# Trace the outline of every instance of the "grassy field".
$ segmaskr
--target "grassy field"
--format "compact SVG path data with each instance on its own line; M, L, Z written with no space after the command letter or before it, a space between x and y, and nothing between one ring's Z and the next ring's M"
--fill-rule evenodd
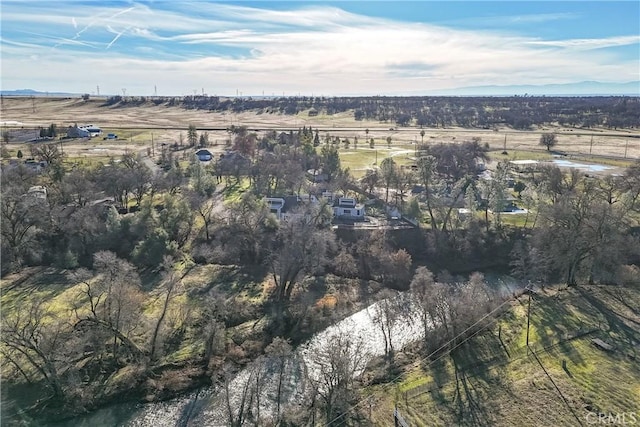
M398 127L393 122L355 121L352 112L309 117L307 112L301 112L296 115L273 114L250 111L239 113L221 113L202 110L188 110L177 107L156 106L151 103L130 107L104 106L105 99L93 98L86 102L78 98L36 98L16 97L5 98L1 112L2 120L10 128L46 127L53 122L62 130L71 125L92 123L102 127L106 133L116 133L119 137L117 141L92 140L88 142L78 141L65 143L65 148L73 156L90 156L94 148L107 148L110 155L127 150L141 150L151 146L152 138L155 144L178 142L181 134L185 137L189 124L194 124L199 129L227 128L232 125L244 125L261 135L268 129L296 129L304 126L318 128L322 137L326 133L343 138L359 138L359 149L366 145L365 141L374 137L377 150L386 145L386 138L391 136L393 148L399 150L413 143L454 143L478 137L493 151L502 152L505 146L510 155L515 152L527 152L535 156L547 156L540 150L539 141L542 132L557 132L558 144L555 149L571 154L622 157L629 159L640 159L640 132L635 130L583 129L552 126L530 131L516 131L505 127L496 130L451 128L426 128L424 138L420 134L421 129L416 127ZM209 141L222 147L229 136L224 130L209 130ZM9 144L9 151L18 148Z
M395 405L411 426L570 426L587 425L599 413L617 415L633 413L640 420L640 310L640 291L615 287L588 286L575 289L549 290L533 296L531 304L530 344L535 356L526 349L527 297L522 297L486 332L474 338L453 352L438 359L410 365L396 383L368 387L364 392L375 402L370 415L374 426L389 426ZM616 348L609 353L592 344L593 338L599 338Z

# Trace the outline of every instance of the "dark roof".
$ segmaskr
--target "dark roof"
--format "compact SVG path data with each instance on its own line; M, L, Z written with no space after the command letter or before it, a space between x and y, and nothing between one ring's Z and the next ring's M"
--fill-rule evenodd
M202 155L207 155L212 156L212 154L209 150L205 149L199 149L195 154L199 156Z
M283 198L285 202L283 207L281 211L283 213L291 211L298 207L299 202L298 201L298 197L294 195L292 196L285 196L281 197Z
M356 199L355 201L354 199L354 203L348 202L344 202L341 197L336 197L338 198L334 198L333 205L333 207L352 208L360 208L361 206Z

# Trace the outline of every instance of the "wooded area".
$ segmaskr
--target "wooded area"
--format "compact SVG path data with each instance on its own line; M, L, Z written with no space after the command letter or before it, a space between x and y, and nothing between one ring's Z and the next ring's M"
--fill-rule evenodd
M510 271L526 284L637 284L639 276L640 161L618 176L595 177L547 165L521 174L512 170L508 161L497 162L490 180L480 178L488 155L480 139L448 144L422 144L416 148L415 168L402 168L389 156L358 181L341 165L337 139L322 139L310 127L287 133L268 132L262 138L242 127L232 129L232 154L206 164L193 155L186 167L169 152L152 171L140 154L128 153L107 163L69 166L57 144L40 143L31 154L48 165L39 173L21 164L2 167L2 275L37 266L58 268L76 288L65 307L53 307L42 297L2 305L3 386L20 382L45 384L55 404L75 412L91 409L126 391L104 387L117 375L134 385L129 389L162 395L161 376L187 335L198 337L198 348L187 364L198 372L194 376L227 384L229 365L245 365L263 353L285 373L283 355L327 323L357 307L366 297L382 301L374 319L384 335L389 372L393 372L395 330L399 312L416 309L424 332L425 354L446 343L453 347L462 333L473 333L479 319L503 301L476 271ZM600 125L614 126L609 112L629 127L639 100L620 98L608 111L596 113L598 105L579 99L562 110L563 101L535 98L471 100L464 107L452 99L289 99L292 108L361 109L366 119L396 120L403 110L416 121L417 107L475 109L474 102L503 105L507 112L517 106L532 123L576 115L587 119L583 109L590 109ZM303 423L316 416L329 423L344 414L357 397L352 374L362 369L355 343L338 339L314 359L322 375L309 378L313 392L300 410L278 408L272 424L288 419ZM328 203L301 204L297 215L279 222L269 210L265 196L320 194L324 191L339 193L382 208L391 203L422 225L412 230L331 228L332 213ZM213 292L186 292L182 281L193 268L207 265L236 268L261 286L255 301ZM242 425L243 419L261 423L259 396L261 371L256 368L240 408L228 404L230 425ZM356 303L335 315L317 307L329 291L313 292L313 282L330 278L343 284L335 293L342 296L361 286ZM230 328L247 321L261 322L260 338L246 358L234 357L239 348L228 335ZM506 223L501 211L512 196L528 209L523 222ZM236 108L208 98L184 98L185 106L196 108ZM486 126L499 119L483 117L476 108L473 122L464 123L457 112L457 125ZM306 177L309 169L323 169L328 182L316 183ZM35 197L29 189L44 185L45 197ZM445 116L425 125L451 125ZM258 108L247 100L237 100L243 108ZM199 138L194 128L189 138L193 147ZM507 183L516 175L518 188ZM458 214L462 205L472 214ZM417 184L423 192L410 193ZM150 311L148 298L157 302Z

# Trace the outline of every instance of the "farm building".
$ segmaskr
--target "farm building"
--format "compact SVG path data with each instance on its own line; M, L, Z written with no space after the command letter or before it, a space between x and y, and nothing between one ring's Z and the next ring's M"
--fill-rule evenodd
M67 137L72 138L88 138L91 136L89 131L86 129L81 127L75 126L69 126L67 130Z

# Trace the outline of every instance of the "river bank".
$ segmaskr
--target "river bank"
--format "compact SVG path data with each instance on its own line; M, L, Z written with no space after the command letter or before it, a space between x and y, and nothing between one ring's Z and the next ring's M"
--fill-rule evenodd
M241 366L236 364L225 376L219 376L213 381L171 398L153 402L144 402L143 398L134 402L125 402L109 405L94 412L62 421L45 424L52 427L93 426L98 427L115 425L130 426L196 426L201 425L225 427L228 423L227 405L237 409L246 404L248 388L256 378L256 372L261 372L258 376L264 384L259 392L260 412L265 419L273 415L277 372L271 363L263 359L258 362L254 359ZM287 382L282 389L283 412L287 407L295 407L303 401L315 374L309 370L315 369L317 356L336 339L345 339L364 356L359 360L358 375L362 373L367 365L385 355L385 339L379 324L374 320L380 309L380 300L367 305L361 302L358 310L316 333L308 340L297 347L287 363ZM396 321L398 326L394 329L393 346L399 351L404 347L421 339L423 333L414 311L408 311ZM511 294L518 285L494 277L494 285L502 295Z

